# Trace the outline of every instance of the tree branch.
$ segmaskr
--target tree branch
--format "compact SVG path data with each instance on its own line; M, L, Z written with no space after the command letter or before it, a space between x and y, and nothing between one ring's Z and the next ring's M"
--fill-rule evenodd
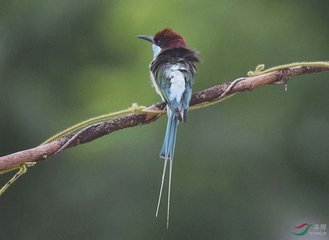
M55 139L33 148L8 155L0 157L0 170L4 171L21 165L29 162L33 162L47 159L65 149L89 142L116 131L136 126L150 123L156 120L164 114L165 103L158 103L146 108L132 108L129 113L122 111L120 115L109 120L103 121L87 126L82 125L83 129L78 133L70 133L63 136L59 136ZM317 62L317 64L307 63L291 64L280 66L263 71L264 65L259 65L254 72L249 72L248 77L241 79L235 84L225 83L194 93L190 103L191 109L205 107L216 103L238 92L251 91L266 84L286 84L289 78L296 76L312 73L325 71L329 71L329 62Z

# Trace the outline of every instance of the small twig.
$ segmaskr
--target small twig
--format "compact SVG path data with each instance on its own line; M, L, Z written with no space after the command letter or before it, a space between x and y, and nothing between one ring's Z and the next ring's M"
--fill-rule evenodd
M17 169L18 170L15 174L0 190L0 196L16 181L19 177L26 173L27 169L27 167L31 167L36 164L34 163L36 162L27 162L29 163L25 163L20 166L10 169L4 171L1 173L7 173L5 172L13 171Z

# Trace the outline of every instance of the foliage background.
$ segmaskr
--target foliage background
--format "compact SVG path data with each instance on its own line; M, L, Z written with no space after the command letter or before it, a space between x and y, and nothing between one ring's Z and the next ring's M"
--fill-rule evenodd
M288 93L282 87L267 86L250 93L240 94L219 105L191 112L187 124L180 125L175 156L171 211L171 224L169 230L165 229L165 200L162 205L159 219L154 216L163 163L157 158L163 139L166 118L149 125L121 131L62 153L53 159L41 163L34 167L0 198L0 235L6 239L276 239L294 239L291 231L295 225L305 222L329 224L329 140L329 77L328 73L318 73L289 81ZM126 108L135 102L145 106L160 100L151 87L147 68L152 56L150 45L134 37L138 34L152 34L165 27L171 27L183 35L191 47L199 49L204 61L198 68L198 76L193 90L200 90L244 75L260 63L272 66L296 61L328 60L329 20L327 1L263 1L221 0L188 1L172 0L165 1L45 0L1 0L0 8L0 156L37 145L52 134L89 117ZM3 184L11 175L2 175L0 180Z

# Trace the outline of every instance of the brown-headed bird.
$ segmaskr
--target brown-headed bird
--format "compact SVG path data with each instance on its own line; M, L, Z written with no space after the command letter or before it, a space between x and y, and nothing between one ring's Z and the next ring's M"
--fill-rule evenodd
M166 168L169 159L169 172L168 198L167 215L167 228L169 224L170 195L174 153L176 140L177 129L179 122L185 122L186 120L192 93L192 86L196 73L195 63L199 62L198 54L195 50L188 48L186 43L183 37L169 28L167 28L155 34L155 36L143 35L138 35L137 37L148 41L152 43L153 59L150 65L151 77L152 83L156 91L167 104L167 113L168 117L166 131L162 147L160 153L160 157L164 159L164 164L162 177L159 196L156 212L156 217L158 214L160 204L165 176Z

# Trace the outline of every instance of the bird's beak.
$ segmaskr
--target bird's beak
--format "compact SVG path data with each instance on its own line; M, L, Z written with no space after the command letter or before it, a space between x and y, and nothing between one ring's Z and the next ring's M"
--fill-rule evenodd
M143 39L152 43L154 43L154 37L149 35L138 35L135 37L142 39Z

